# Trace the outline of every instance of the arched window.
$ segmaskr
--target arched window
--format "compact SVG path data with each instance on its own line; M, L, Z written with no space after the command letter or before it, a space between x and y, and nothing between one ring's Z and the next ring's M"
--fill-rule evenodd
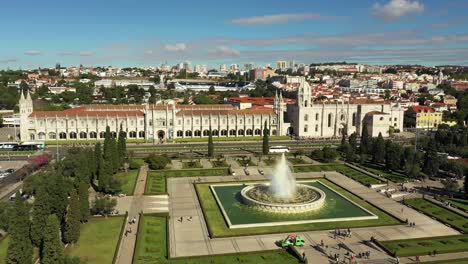
M140 138L145 138L145 132L143 131L139 131L138 136Z
M229 131L229 135L231 136L235 136L236 134L236 130L232 129L230 130Z
M177 137L183 137L183 131L179 130L178 130L176 134L177 134Z
M251 129L247 129L246 131L246 135L250 135L249 136L253 135L253 130Z
M261 135L261 129L255 129L255 135Z
M46 134L43 132L39 132L38 135L38 139L40 140L45 139Z
M201 131L199 130L195 130L194 132L194 136L199 137L201 136Z
M346 120L345 119L345 115L343 114L341 114L340 119L342 121Z
M277 132L276 130L272 130L272 135L275 136L276 136Z
M59 139L66 139L67 138L67 134L65 132L61 132L60 134L59 132Z
M80 139L86 139L87 137L87 133L85 132L80 132L79 135Z
M97 133L95 132L91 132L90 131L89 136L91 139L96 139L97 137Z
M238 135L244 136L244 131L245 130L242 129L238 130Z
M306 107L308 107L308 100L305 100L304 105Z
M130 131L129 133L129 137L132 138L136 138L137 134L136 131Z
M99 131L99 138L105 138L105 132L101 131L100 133Z
M30 134L30 140L35 140L35 135L34 134Z
M76 132L70 132L70 137L68 138L72 139L76 139L77 137L77 136Z
M56 139L56 133L52 132L51 131L48 135L48 138L51 139Z
M209 136L209 130L204 130L203 132L203 136Z
M223 129L222 131L221 129L221 136L227 136L228 133L227 130Z
M216 130L212 130L212 136L218 136L219 134L218 130L214 129Z
M315 125L315 132L318 132L319 125L317 125L319 124Z
M185 136L187 137L191 137L192 135L192 131L191 130L187 130L186 132L185 130Z
M308 114L305 114L304 117L304 121L308 121L309 117Z
M118 137L117 136L117 133L115 132L111 132L111 136L114 138Z
M328 127L331 127L332 125L332 115L330 112L328 115Z
M318 121L319 119L319 115L320 114L316 113L315 120Z
M308 126L307 123L304 127L304 132L308 132Z
M352 126L356 126L356 113L353 113L352 118Z

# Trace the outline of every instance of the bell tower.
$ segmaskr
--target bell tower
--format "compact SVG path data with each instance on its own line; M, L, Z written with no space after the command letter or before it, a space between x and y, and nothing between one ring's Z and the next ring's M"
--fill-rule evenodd
M297 103L299 108L305 107L309 107L312 105L311 96L311 88L307 81L306 81L305 78L301 79L298 89Z
M21 91L20 99L19 101L20 123L20 137L21 141L25 141L30 139L28 136L29 120L29 116L33 111L33 102L29 91L27 91L27 94L25 98L23 91Z

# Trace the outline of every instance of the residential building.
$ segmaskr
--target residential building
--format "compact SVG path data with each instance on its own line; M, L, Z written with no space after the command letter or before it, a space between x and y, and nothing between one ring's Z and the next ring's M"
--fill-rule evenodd
M407 113L408 117L413 119L415 122L415 127L419 129L437 129L438 125L442 123L442 118L443 114L440 112L436 112L432 107L428 106L413 106L409 108L408 107Z
M283 70L287 68L287 62L285 61L277 61L276 65L276 69Z

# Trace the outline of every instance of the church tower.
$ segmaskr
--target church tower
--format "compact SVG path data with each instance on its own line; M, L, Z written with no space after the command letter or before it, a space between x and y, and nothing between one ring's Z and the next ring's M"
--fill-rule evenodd
M312 104L312 99L311 88L307 81L303 78L300 83L298 90L297 103L299 108L306 107L310 107Z
M281 91L277 91L276 94L273 107L276 114L277 124L277 135L283 135L283 131L284 113L285 109L284 108L284 102Z
M21 141L25 141L33 139L29 137L28 133L29 121L28 123L29 116L33 111L33 102L30 94L28 90L27 92L26 99L22 90L21 93L19 102L20 122L20 137Z

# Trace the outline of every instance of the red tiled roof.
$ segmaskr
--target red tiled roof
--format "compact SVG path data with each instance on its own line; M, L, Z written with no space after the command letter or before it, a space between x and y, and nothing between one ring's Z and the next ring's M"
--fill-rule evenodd
M389 114L384 112L378 111L372 111L365 114L368 115L389 115Z
M435 112L433 108L428 106L413 106L411 107L412 111L413 111L417 113L426 112L432 113Z
M87 117L85 116L91 117L95 117L118 116L144 116L144 112L137 110L131 110L127 111L35 111L30 114L30 117L66 117L81 116Z
M272 108L260 107L256 108L252 108L239 110L238 109L226 110L182 110L177 113L178 116L189 115L193 115L197 116L204 115L226 115L247 114L273 114L274 112Z

